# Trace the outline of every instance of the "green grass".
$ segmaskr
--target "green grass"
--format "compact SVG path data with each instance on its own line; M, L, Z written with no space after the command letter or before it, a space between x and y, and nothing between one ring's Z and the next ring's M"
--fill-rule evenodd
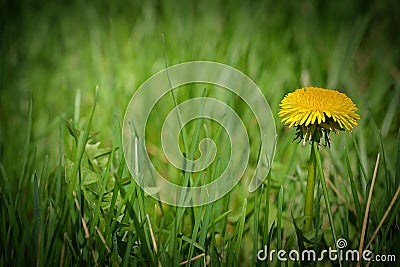
M267 245L269 250L314 248L317 252L335 245L334 239L346 238L349 249L359 249L368 196L378 153L380 157L365 233L364 247L368 244L381 221L386 216L369 249L378 254L394 254L400 261L399 218L400 200L392 201L400 184L400 89L399 66L400 55L397 14L400 8L396 1L365 3L361 1L342 1L323 4L314 1L265 3L238 1L205 1L201 3L163 1L91 3L78 1L43 4L26 1L15 3L1 1L0 127L0 266L67 266L71 265L148 266L176 266L183 262L186 266L238 266L283 266L354 266L351 262L289 263L274 261L257 262L257 251ZM251 149L250 165L243 180L228 195L209 205L193 208L180 208L163 204L147 196L134 181L124 161L121 136L123 116L130 99L142 82L165 67L162 33L165 39L167 65L194 60L209 60L231 65L249 76L262 90L274 114L278 136L273 166L264 184L254 193L247 192L247 184L256 159L260 140L247 107L239 100L212 87L179 88L174 91L177 103L204 94L220 98L236 109L250 131ZM287 130L278 119L279 103L286 93L308 84L344 91L358 105L361 120L352 133L332 134L332 149L320 148L318 154L314 231L302 232L309 147L293 143L294 130ZM176 103L169 96L151 116L149 144L153 148L151 158L162 173L191 185L215 179L225 168L229 159L226 134L212 121L200 120L188 125L182 146L189 158L197 158L197 142L205 137L212 137L220 149L211 167L198 175L179 172L162 159L158 132L163 118Z

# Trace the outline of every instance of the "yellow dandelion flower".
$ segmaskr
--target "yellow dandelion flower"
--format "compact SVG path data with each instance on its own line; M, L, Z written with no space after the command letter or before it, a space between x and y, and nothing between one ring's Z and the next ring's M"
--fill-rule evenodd
M346 129L352 131L353 126L356 126L360 116L356 113L357 107L347 95L338 91L314 87L307 87L295 91L286 95L280 103L280 110L278 115L282 117L282 121L290 128L294 126L298 128L295 139L303 140L303 145L308 141L314 140L319 143L322 136L326 139L324 145L330 146L329 134L331 130L336 133L338 129L342 131Z

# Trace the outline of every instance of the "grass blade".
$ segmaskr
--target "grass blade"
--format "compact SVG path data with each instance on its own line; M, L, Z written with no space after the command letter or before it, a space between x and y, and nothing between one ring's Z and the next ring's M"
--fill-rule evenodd
M129 266L130 258L130 254L133 243L132 233L128 233L128 239L126 248L123 259L122 260L122 266L126 267Z
M34 236L35 246L36 266L39 266L40 260L40 256L39 258L40 252L40 205L39 188L38 183L37 174L35 171L34 176Z
M317 143L313 141L313 148L315 152L317 162L317 166L319 173L322 186L326 209L328 214L329 222L331 227L331 231L333 236L334 242L335 247L336 247L337 237L335 226L331 209L326 183L325 177L322 165L321 157L319 152ZM339 259L339 263L341 267L341 262Z
M271 178L271 171L270 171L267 176L266 182L267 184L266 185L265 204L265 209L264 222L264 226L263 233L264 231L263 240L263 244L267 243L269 239L268 237L269 235L269 218L270 200L270 196Z
M283 200L283 196L284 192L283 190L283 186L280 186L280 188L278 196L278 206L277 225L277 248L278 250L282 249L282 218Z
M242 208L241 216L237 228L238 226L237 233L237 239L235 253L237 257L238 262L239 260L240 253L242 241L244 230L245 222L246 218L247 200L245 197L244 202Z
M253 226L253 255L252 259L255 264L257 261L258 244L259 238L259 215L261 207L261 200L262 199L258 200L260 198L262 191L262 187L259 187L254 193L254 207Z
M382 134L380 130L379 133L379 137L381 149L381 151L383 162L384 169L385 173L386 185L386 194L389 196L394 194L393 190L392 181L390 180L390 176L388 172L386 160L384 144L383 143Z
M143 246L144 254L149 260L151 265L153 266L155 262L154 255L151 250L151 243L148 236L146 235L142 229L141 223L139 222L138 217L133 207L132 206L130 201L126 202L126 207L131 219L132 219L135 228L138 235L139 239ZM120 186L119 186L122 197L128 196L125 190L125 189ZM132 193L132 198L134 197Z
M316 202L315 209L315 213L314 226L315 230L314 241L314 249L316 252L319 245L320 236L319 238L319 235L320 224L321 212L321 201L320 201L322 196L321 183L320 179L319 181L318 179L317 192L315 200Z
M362 219L363 215L361 210L361 206L359 200L358 195L355 184L353 174L350 163L348 155L347 149L345 149L345 158L348 175L350 182L353 199L357 215L357 220L358 226L361 230L362 223Z
M31 141L32 129L33 114L32 109L33 104L32 103L32 96L31 92L29 92L28 103L28 115L27 113L28 119L26 133L24 146L23 148L23 152L22 159L23 157L21 168L21 173L19 179L18 187L17 192L15 199L15 206L18 207L21 196L23 181L25 181L25 176L26 176L29 154L29 149Z
M372 195L374 188L377 175L378 168L379 164L380 154L378 153L374 170L374 173L372 179L371 186L369 191L368 198L365 210L364 218L363 223L360 240L359 249L359 253L361 254L363 250L365 235L366 237L366 229L367 227L369 214L372 196ZM361 262L360 260L357 264L357 266L360 266Z
M400 129L399 127L398 134L398 139L397 144L398 142L397 153L396 167L395 178L395 187L397 188L400 184Z
M86 143L87 143L89 135L89 131L90 131L94 114L98 97L98 87L96 87L95 98L90 115L89 119L86 124L84 131L80 133L78 140L77 147L74 159L75 164L72 173L70 180L71 179L68 196L70 199L72 196L72 191L75 190L80 191L80 190L79 186L77 189L78 180L77 179L79 171L80 173L81 160L84 153Z
M362 161L362 159L359 148L356 141L355 137L353 135L353 142L355 149L358 161L358 163L360 167L362 174L364 178L364 182L367 182L368 177L367 174L366 170Z

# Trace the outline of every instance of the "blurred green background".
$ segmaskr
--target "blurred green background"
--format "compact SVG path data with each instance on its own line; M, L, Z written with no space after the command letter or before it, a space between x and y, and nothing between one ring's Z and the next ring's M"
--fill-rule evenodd
M397 18L400 8L399 1L337 1L333 2L313 1L198 1L54 1L50 2L28 1L3 1L1 3L1 76L0 109L1 133L5 158L12 158L18 151L19 144L23 139L26 120L28 92L32 93L34 104L34 117L33 136L38 137L50 133L49 125L61 114L71 118L77 89L82 93L82 113L86 114L93 101L95 85L99 85L100 98L93 129L101 132L102 140L109 143L112 129L111 120L115 113L121 120L129 100L138 86L150 76L164 67L163 50L161 36L164 32L169 65L192 60L207 60L220 62L237 68L254 80L263 91L276 115L279 102L284 94L307 84L341 90L349 94L359 106L363 124L371 117L381 128L389 99L398 95L399 65L400 22ZM385 125L384 132L396 131L399 121L397 116L393 124ZM47 154L52 150L51 142L46 138L45 143Z

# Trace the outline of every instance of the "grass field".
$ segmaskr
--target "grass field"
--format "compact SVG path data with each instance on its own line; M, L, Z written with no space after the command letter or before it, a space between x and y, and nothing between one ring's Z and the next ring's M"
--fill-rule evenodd
M362 266L398 266L400 259L400 202L398 197L400 181L400 38L398 33L400 8L398 1L334 1L324 4L318 1L264 1L197 1L142 1L45 2L1 0L0 129L0 266L91 266L175 266L180 265L192 266L356 266L355 261L325 259L321 262L279 261L275 252L273 260L257 260L257 252L267 246L269 251L314 249L318 253L334 246L340 237L347 241L346 249L356 250L367 247L376 255L394 255L397 262L362 262ZM251 153L249 166L243 179L227 196L208 205L194 208L175 207L161 203L146 195L135 182L125 163L122 147L122 125L126 108L136 89L153 74L171 65L194 60L214 61L232 66L250 77L261 89L271 108L275 120L277 135L276 150L271 170L263 185L252 194L247 191L248 171L254 169L260 139L250 132ZM332 134L332 148L320 147L321 160L317 177L314 228L310 231L302 231L303 211L310 146L292 143L296 131L285 127L278 116L279 104L285 94L307 85L335 89L344 92L356 103L361 118L352 133ZM185 177L192 183L198 182L197 176L179 172L163 159L159 137L160 121L174 104L168 98L149 119L151 157L159 171L172 179ZM194 148L202 137L220 135L218 125L211 121L187 125L186 133ZM226 166L229 154L220 149L217 159L204 175L209 182ZM248 131L255 128L247 109L238 99L232 99ZM176 100L180 102L202 94L204 87L193 90L176 90ZM184 154L195 157L199 154L181 145ZM207 87L207 93L213 95L215 88ZM224 140L216 143L224 148Z

